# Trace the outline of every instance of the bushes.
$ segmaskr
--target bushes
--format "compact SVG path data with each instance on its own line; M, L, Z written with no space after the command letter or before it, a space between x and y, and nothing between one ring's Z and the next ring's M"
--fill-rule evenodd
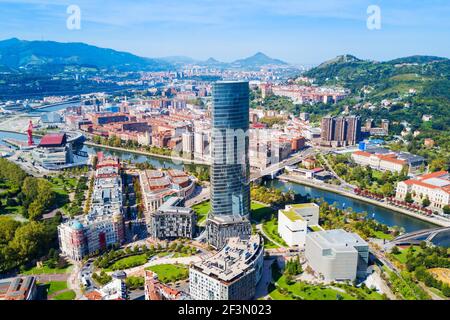
M93 280L100 284L101 285L105 285L111 281L112 281L112 277L109 275L105 273L106 272L102 270L100 273L101 274L94 273L92 276Z
M422 266L421 266L416 269L415 273L415 277L420 281L424 282L427 287L432 287L442 291L441 292L447 297L450 297L450 293L449 286L436 278Z
M410 273L406 272L402 272L399 277L396 273L391 272L389 275L390 281L392 288L393 292L401 295L404 299L409 300L429 300L430 298L428 294L415 283L413 278Z
M143 277L133 276L131 276L126 278L125 283L128 289L131 290L135 290L140 288L144 286L144 282L145 282Z

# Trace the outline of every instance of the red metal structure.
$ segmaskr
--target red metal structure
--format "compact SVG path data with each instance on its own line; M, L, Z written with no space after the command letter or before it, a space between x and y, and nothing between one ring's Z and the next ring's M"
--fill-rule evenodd
M28 140L28 146L32 146L34 144L33 139L32 133L33 131L33 125L31 119L29 122L28 130L27 128Z

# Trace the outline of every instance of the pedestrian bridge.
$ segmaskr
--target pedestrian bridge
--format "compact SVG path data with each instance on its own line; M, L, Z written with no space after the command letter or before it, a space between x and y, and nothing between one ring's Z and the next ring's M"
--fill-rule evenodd
M407 245L420 244L420 242L424 241L428 243L432 243L433 239L438 235L442 235L450 237L450 227L439 227L441 228L426 229L408 233L402 235L385 244L386 248L390 248L397 245Z

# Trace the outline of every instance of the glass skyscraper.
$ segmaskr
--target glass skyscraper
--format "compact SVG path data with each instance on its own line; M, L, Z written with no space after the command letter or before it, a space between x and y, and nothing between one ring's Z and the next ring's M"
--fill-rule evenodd
M212 129L211 152L212 159L211 172L211 216L225 215L247 217L250 209L249 158L248 159L249 143L248 131L249 127L249 82L238 82L220 81L213 84L212 93L213 102L212 107Z

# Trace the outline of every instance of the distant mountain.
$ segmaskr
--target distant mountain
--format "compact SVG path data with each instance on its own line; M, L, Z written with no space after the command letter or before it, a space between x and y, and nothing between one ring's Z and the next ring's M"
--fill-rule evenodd
M113 69L125 71L144 70L154 71L171 69L172 65L166 61L141 57L128 53L98 47L82 43L63 43L51 41L26 41L13 38L4 41L0 41L0 64L12 69L26 68L27 69L44 69L59 65L86 65L95 66L99 68Z
M273 59L262 53L260 51L253 56L242 59L237 60L230 63L219 61L216 59L211 57L205 61L196 60L189 57L181 56L165 57L161 59L165 61L173 64L178 66L190 64L191 65L197 65L207 67L211 67L223 69L227 69L231 68L238 69L258 69L264 66L287 66L287 63L278 59Z
M237 60L231 63L232 67L243 68L260 68L260 67L272 65L273 66L286 66L289 64L281 60L269 57L263 53L259 52L254 55L250 57L242 59Z
M159 58L162 60L175 65L190 64L196 64L198 61L190 57L184 56L167 56L169 57L165 57Z

